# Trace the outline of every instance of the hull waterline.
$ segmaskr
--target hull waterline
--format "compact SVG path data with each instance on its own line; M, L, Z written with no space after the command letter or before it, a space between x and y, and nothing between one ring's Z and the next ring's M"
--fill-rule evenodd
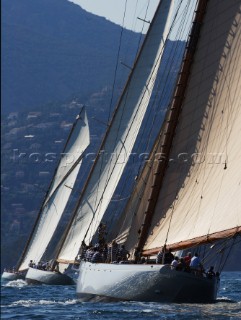
M87 262L81 262L79 276L77 282L77 296L84 301L95 300L113 300L132 301L155 302L199 302L205 303L214 302L216 299L219 281L219 279L215 277L211 279L204 277L181 271L172 270L169 265L158 265L112 264L94 264Z
M28 284L38 284L57 285L71 285L75 284L74 280L70 277L68 275L57 272L51 271L42 270L33 268L29 268L27 273L26 276L26 280Z
M12 281L14 280L23 279L21 280L25 279L25 275L21 273L9 272L4 271L1 277L3 281L4 280Z

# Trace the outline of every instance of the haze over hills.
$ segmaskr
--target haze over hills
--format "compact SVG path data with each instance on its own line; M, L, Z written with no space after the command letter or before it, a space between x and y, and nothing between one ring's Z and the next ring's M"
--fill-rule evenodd
M121 27L110 22L103 18L91 14L85 11L79 6L65 0L2 0L2 75L3 79L2 88L2 112L18 111L54 101L61 101L74 95L81 96L83 100L89 95L111 85L114 75L114 67L116 63L121 31ZM128 55L124 58L125 63L131 65L133 58L133 50L136 50L140 35L125 30L123 34L123 44L120 56L123 60L123 52ZM125 73L130 72L123 67ZM130 46L130 51L125 49Z
M59 155L61 152L72 122L80 109L80 104L88 104L88 115L90 122L92 151L98 146L106 126L117 57L119 46L121 47L119 59L131 66L137 51L141 35L124 30L122 36L122 42L120 46L121 27L110 22L105 19L88 13L76 5L65 0L2 0L2 152L2 173L1 177L2 207L2 223L1 227L2 247L2 265L10 267L14 265L23 249L48 186ZM121 69L117 76L115 98L122 87L131 69L119 64ZM45 155L49 152L57 154L55 161L46 161ZM37 159L32 158L33 153ZM72 202L76 199L74 194ZM78 182L82 181L80 176Z

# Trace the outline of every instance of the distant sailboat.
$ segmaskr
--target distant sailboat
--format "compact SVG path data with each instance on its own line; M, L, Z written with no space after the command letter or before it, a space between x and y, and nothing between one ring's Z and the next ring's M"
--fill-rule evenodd
M219 274L209 277L203 272L189 272L179 271L167 264L157 264L152 261L159 251L166 248L175 251L199 246L220 240L231 239L241 235L241 213L240 209L241 189L240 163L241 155L241 86L241 5L240 0L198 0L194 19L174 95L163 124L146 164L137 182L123 215L123 224L115 227L118 235L114 238L119 243L124 243L131 254L131 259L124 264L96 263L81 261L77 286L77 296L86 299L99 298L144 301L212 302L216 299L219 283ZM123 128L119 111L123 112L122 101L129 98L128 110L133 107L135 116L143 106L141 102L146 97L144 91L156 77L152 78L160 48L168 32L171 5L173 1L163 0L159 5L141 50L107 132L101 148L108 155L114 152L117 159L124 148L129 152L133 149L128 143L127 132L133 130L128 126L138 118L127 112L124 123L127 129L114 134L118 123ZM68 263L73 262L83 240L88 244L92 241L93 237L113 194L125 166L118 168L118 164L111 157L101 167L100 155L95 162L82 193L58 254L57 261ZM140 257L145 257L148 263L140 264ZM140 120L132 132L137 132L142 120Z
M85 107L82 107L81 111L77 117L73 125L63 151L54 175L41 207L36 221L28 241L18 263L16 270L19 272L27 272L26 279L28 282L52 284L73 284L73 280L65 274L33 267L34 263L36 267L40 263L51 240L56 230L70 196L82 162L83 154L89 144L89 130ZM5 278L6 274L4 272L1 278ZM32 266L28 267L31 260L32 262Z
M8 281L12 281L20 279L25 279L25 272L19 272L14 270L16 269L9 269L5 268L2 274L1 279L4 280Z

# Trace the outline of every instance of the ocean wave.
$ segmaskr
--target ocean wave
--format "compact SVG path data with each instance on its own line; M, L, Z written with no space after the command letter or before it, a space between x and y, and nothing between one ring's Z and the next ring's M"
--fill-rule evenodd
M221 303L225 302L230 303L236 303L238 302L234 300L227 297L218 297L216 301L216 303L222 302Z
M77 299L70 299L65 301L47 300L41 299L43 300L34 300L28 299L30 300L19 300L14 302L9 305L9 307L14 307L18 306L29 307L47 305L73 305L79 302L78 301Z
M4 284L2 284L2 286L7 287L22 287L27 286L27 282L21 279L16 280L10 281Z

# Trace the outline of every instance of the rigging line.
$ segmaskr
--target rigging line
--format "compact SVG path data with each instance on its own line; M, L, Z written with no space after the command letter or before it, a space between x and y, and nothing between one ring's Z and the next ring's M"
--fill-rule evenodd
M228 90L227 97L228 99L228 103L230 99L231 98L228 98L230 96L230 92L229 87L227 81L225 80L223 85L227 84ZM222 125L223 118L221 118L219 126L220 130L219 131L221 131ZM227 122L230 114L231 113L229 109L230 104L229 102L228 104L228 110L229 116L228 114L227 120ZM227 60L225 60L224 66L223 64L221 71L220 69L219 73L222 72L222 71L224 67L227 62ZM227 153L227 145L228 141L226 136L225 142L226 140L226 155ZM226 127L226 131L224 128L225 133L227 134L228 127L227 129ZM225 78L226 80L226 75L224 73L223 75ZM216 101L216 104L218 104L218 101ZM217 133L218 135L218 130L217 129ZM219 92L221 90L220 88ZM221 98L220 96L219 99ZM231 131L230 132L231 134ZM211 225L210 226L211 228Z
M137 152L142 146L143 148L143 143L141 142L145 133L145 127L148 127L148 120L151 116L151 112L149 112L146 122L138 143L137 144ZM175 14L167 39L169 36L169 35L172 31L173 26L175 23L176 18L180 9L181 4L180 2L178 9L177 7L176 14ZM169 69L169 71L167 77L167 79L170 74L171 66L171 62L169 66L170 67L165 66L165 69ZM132 178L130 176L128 180L127 178L125 181L125 183L122 188L123 189L128 182L129 184L129 180ZM155 105L155 101L153 101L150 107L151 109ZM148 135L148 141L150 141L151 134L151 130ZM140 169L143 165L143 163L140 163L138 171L140 171ZM165 85L162 91L162 93L164 93L166 84L166 80L165 83ZM158 93L156 93L154 98L156 101L157 95ZM173 60L174 58L174 53L172 56ZM147 149L147 145L146 147L144 153ZM165 48L166 46L166 41L164 47ZM178 46L174 47L177 48L177 47ZM158 91L158 87L157 90Z
M137 57L138 53L139 50L141 46L141 42L143 37L142 36L145 24L143 21L142 28L140 34L139 40L138 42L136 54L135 56ZM150 0L148 0L148 2L146 8L144 19L145 21L146 19L150 3Z
M197 220L200 212L202 202L202 198L204 189L205 182L205 178L203 178L201 192L200 201L199 199L199 204L196 216L196 220ZM205 59L204 64L202 70L202 79L204 76L205 65L207 64L207 61ZM205 172L207 172L207 164L205 160L205 162L203 172L205 177ZM207 136L208 137L210 134L211 128L206 128ZM213 26L214 22L213 21L212 28L209 33L210 38L211 37L213 33L212 30L213 30ZM212 117L214 117L214 114L215 110L211 109ZM197 94L195 99L198 103L199 94ZM207 149L208 145L208 144L206 141L206 146L204 143L203 147ZM208 56L209 45L206 50L207 50L206 55ZM200 87L199 86L198 91L200 91ZM195 167L193 168L197 167L198 170L198 166L193 166ZM190 211L191 209L191 204L190 206ZM211 123L212 123L212 121L208 122ZM208 141L208 138L205 140ZM200 174L201 176L201 171ZM191 229L190 232L192 231ZM203 120L203 117L202 118ZM194 199L193 200L194 202Z
M114 166L112 170L111 171L111 167L109 167L108 174L109 178L106 181L106 185L104 189L104 191L105 191L111 176L114 169ZM138 107L133 118L132 122L128 131L126 135L126 137L128 136L128 132L129 132L131 128L138 113ZM129 89L128 91L129 86L127 89L127 90L126 94L124 98L125 98L125 102L127 100ZM99 206L103 200L103 194L102 192L102 196L98 204L98 208ZM124 107L122 111L122 116L120 117L122 117L124 113L125 104L124 102ZM120 120L118 131L119 131L121 125L121 121ZM153 71L154 74L155 70L155 68ZM117 140L118 136L118 134L116 137ZM158 58L157 62L159 60ZM143 95L142 98L143 100ZM150 82L149 83L150 85ZM139 105L140 107L140 104ZM126 141L126 138L125 139Z
M123 211L122 220L123 222L121 226L121 231L124 227L125 229L125 221L127 221L127 216L131 218L130 226L131 225L133 225L133 220L135 216L140 204L139 203L141 199L144 191L147 184L148 179L152 171L152 167L154 160L154 158L150 160L152 163L151 165L147 166L148 170L143 179L143 176L141 172L140 179L136 181L136 186L133 187L133 193L130 198ZM132 200L136 197L132 195L136 193L139 200L139 201L135 202ZM139 190L137 190L137 186L139 186L140 182L141 180L141 184ZM158 141L160 138L159 136Z
M224 100L223 105L222 114L219 126L220 130L219 131L223 132L225 143L225 152L226 156L225 167L226 169L227 163L227 157L228 137L231 133L231 128L229 132L229 124L231 116L232 102L231 96L229 82L233 79L228 75L233 74L233 70L235 67L235 63L233 63L233 67L232 71L228 67L226 63L229 63L227 56L233 53L230 53L231 50L231 45L230 42L228 46L225 46L229 49L227 54L226 52L225 55L225 59L224 63L219 65L219 70L216 76L217 80L222 76L224 78L223 83L223 87L227 88L227 93ZM214 103L218 104L220 102L214 99ZM225 110L226 108L228 113L225 117L226 112ZM222 88L219 88L219 92L222 91ZM226 117L226 123L225 125L223 124L225 120ZM231 57L232 61L234 61L234 57ZM224 71L228 68L228 73ZM229 81L227 80L228 76L230 77ZM222 98L219 95L219 100ZM227 105L227 108L224 107ZM218 134L218 130L217 133Z
M124 15L125 17L126 10L126 6L127 0L125 4L125 10ZM128 91L127 89L127 94L125 98L126 99L127 99ZM123 28L122 30L121 36L122 38ZM122 113L123 115L124 112L124 107ZM118 133L119 131L120 126L119 124ZM119 47L119 51L120 53L120 45ZM123 25L124 23L124 18L123 20ZM109 119L110 117L110 112L109 114ZM116 140L118 136L117 134L116 138ZM108 182L107 180L106 184L106 186ZM117 66L116 69L117 71ZM96 199L97 201L97 196ZM119 55L119 53L117 54ZM101 199L100 201L102 201ZM140 41L139 42L140 44ZM115 73L116 75L116 72ZM120 122L121 124L121 121ZM110 171L110 168L109 169ZM96 209L97 211L97 208Z
M124 225L123 219L125 221L126 221L126 217L127 213L128 212L130 211L126 209L126 211L124 208L123 214L123 218L121 219L123 223L122 224L122 229ZM132 216L132 220L133 220L134 214L134 210L132 210L133 212ZM131 208L133 208L133 205L135 204L131 204ZM151 167L150 165L150 169L151 171Z
M93 215L90 222L84 237L83 240L85 240L87 235L89 231L90 230L91 230L93 220L94 220L96 212L99 206L100 200L97 205L97 196L99 188L100 180L99 178L98 180L97 187L97 191L95 201L93 208L96 208L94 209L91 208L91 213L92 211ZM101 176L102 166L105 158L106 157L102 156L100 169L99 176L99 177ZM80 216L82 217L78 218L78 220L76 215L75 222L75 223L82 219L84 217Z
M156 88L156 92L154 92L154 96L153 101L149 101L152 103L149 107L150 110L145 121L145 125L143 129L137 147L138 151L141 147L143 150L143 145L142 140L143 140L143 136L147 137L145 144L145 151L144 149L143 152L147 152L148 151L150 147L151 137L154 136L153 130L154 126L156 120L158 115L158 111L154 111L154 110L156 106L159 101L159 105L162 105L162 100L163 96L159 97L159 88L163 81L162 77L162 81L158 81L158 87ZM167 87L168 83L168 76L170 73L171 68L170 70L169 68L169 72L166 77L167 79L166 79L164 87L162 91L164 94L165 90L165 87ZM148 128L148 135L146 132L145 128ZM150 126L149 122L151 122ZM139 170L137 171L140 171L140 167ZM166 70L162 71L165 72L165 71ZM154 113L154 115L151 114ZM141 168L141 163L140 166ZM158 102L157 101L158 98Z
M136 58L134 65L136 64L138 56L140 55L139 51L140 49L140 45L142 38L142 33L140 35L139 42L137 47ZM130 86L128 85L126 92L124 103L123 112L122 110L122 115L124 114L124 110L126 106L126 102L128 97L129 92L129 88ZM148 9L149 8L150 0L148 0L148 2L145 14L145 18L146 18ZM121 126L121 121L120 121L118 130L116 131L119 132L120 124ZM143 25L142 32L143 30L144 26L144 22ZM116 138L117 140L118 135L117 133ZM160 59L157 59L157 64L159 60ZM143 97L143 95L141 100L142 101ZM138 110L137 108L136 115ZM141 102L140 102L139 106L140 106ZM151 82L147 83L150 84L150 83ZM143 48L143 43L142 46ZM154 73L154 70L153 71ZM134 119L133 120L134 122Z
M137 9L138 4L139 0L136 0L134 12L133 17L136 17ZM131 31L132 29L134 32L135 29L136 19L133 18L132 23Z
M140 200L141 200L149 180L150 176L151 173L152 175L153 169L153 165L156 159L155 156L154 156L150 158L150 164L148 167L148 171L145 176L145 180L143 179L141 179L143 183L141 187L140 188L140 192L138 192L139 196L139 200ZM151 150L151 155L154 155L158 152L156 151L159 150L159 146L162 142L162 134L159 134L159 135L155 144L152 151ZM135 206L134 210L132 210L131 224L132 226L133 222L134 217L138 211L139 207L141 204L141 202L139 201L136 204L132 202L133 204L130 203L132 209ZM128 210L128 207L127 207L125 215L126 217L128 213L129 214L130 210ZM141 178L144 171L145 167L144 167L140 176ZM141 228L141 225L140 224L139 229ZM132 196L132 198L131 201L133 198Z
M112 199L111 202L117 202L125 200L129 198L130 197L124 197L126 198Z
M236 66L234 62L233 65L232 71L230 71L229 69L229 74L227 74L223 74L224 78L224 86L225 84L228 92L227 95L227 110L228 114L226 118L226 124L225 135L226 133L225 142L226 140L225 148L226 156L225 169L228 161L228 153L227 148L228 150L228 144L232 129L229 130L230 124L229 125L232 114L233 108L232 109L233 102L235 95L233 97L231 94L231 88L230 90L231 85L231 81L233 85L233 80L231 76L229 76L229 82L228 79L227 80L228 76L230 74L234 75L235 73L234 71ZM228 53L226 54L226 59L223 68L224 68L227 62L228 56L227 58L228 54L233 56L230 58L232 62L233 61L236 60L237 62L238 54L236 58L232 55L232 49L231 47L234 40L234 36L233 38L229 43L229 47L227 46L229 49ZM225 114L224 108L223 110L223 114ZM236 82L239 83L239 82L240 81Z
M222 261L224 255L225 249L228 249L226 248L225 248L222 255L222 259L221 258L219 269L220 267L220 271L221 273L223 269L227 261L227 260L229 257L231 253L232 249L234 245L235 239L236 239L234 236L233 241L234 242L230 245L229 250L227 254L225 259L224 260L224 261L222 265Z
M231 238L227 238L229 239L224 239L217 241L219 242L214 243L214 245L209 248L209 251L206 256L204 260L203 258L203 262L206 263L211 260L215 256L223 250L228 242L229 242ZM216 248L213 250L211 249Z
M46 202L44 204L45 207L49 202L51 200L52 196L54 196L59 189L65 182L66 180L71 174L74 170L80 163L85 155L86 152L83 152L72 166L55 188L52 193L48 199L46 199Z
M166 238L164 244L166 246L167 241L171 225L172 220L174 213L175 202L173 202L172 209L169 221L168 229L166 234Z
M168 81L167 80L171 73L171 71L172 63L175 57L175 53L171 54L170 52L170 55L172 55L172 60L169 64L170 58L169 58L167 63L163 71L164 75L166 72L166 70L170 70L167 73L164 87L163 87L160 98L159 96L159 92L158 92L160 87L163 82L163 77L162 77L156 81L157 85L156 92L154 92L154 98L152 103L151 101L151 106L149 107L153 110L156 103L158 97L159 104L161 107L162 103L161 102L164 98L165 89L168 85ZM168 39L171 33L177 17L180 7L182 3L180 1L179 7L178 7L171 26L170 29L167 39ZM153 128L153 125L152 125L147 136L148 136L146 148L144 152L148 150L148 146L150 142L152 132ZM149 112L146 122L146 126L148 126L148 122L152 115L152 114L153 113ZM154 125L155 120L157 117L157 110L154 114L152 122ZM139 142L139 147L137 147L138 149L141 145L141 138L140 137ZM143 130L141 137L145 134L145 130ZM167 42L165 42L164 49L166 48L167 44ZM142 165L140 163L139 171ZM175 47L177 51L177 46L175 46Z
M179 198L178 193L178 189L179 191L182 184L181 183L181 175L179 175L179 179L177 180L179 180L177 184L177 189L175 197L175 200L176 198L175 202L173 202L172 206L172 210L170 215L169 224L166 236L165 245L167 242L167 241L170 229L173 216L175 210L174 209L177 203ZM188 11L188 8L185 9Z
M26 244L22 253L17 263L17 269L19 269L21 265L26 258L26 253L29 252L30 248L30 244L32 244L33 240L36 236L36 230L38 230L39 223L41 220L42 216L42 212L44 208L45 203L47 202L47 198L50 192L52 187L54 184L54 179L62 159L62 155L55 169L50 183L43 200L37 216L33 227ZM81 116L80 116L84 108L84 106L82 106L79 113L74 122L71 128L67 137L67 139L63 149L63 153L66 151L68 144L71 138L78 121L81 119L82 120Z
M163 49L162 49L162 52L164 51L164 48L166 46L166 40ZM179 6L177 10L177 13L179 9L181 4ZM146 15L147 15L147 10L148 10L148 7L147 7L147 9L146 9ZM171 30L169 32L167 37L167 39L171 31ZM175 16L174 21L176 19L176 16ZM173 26L171 26L171 29L172 29ZM149 2L148 2L148 6L149 6ZM160 53L160 56L162 53ZM182 0L183 1L183 0ZM177 14L176 14L177 15ZM173 23L172 23L173 24Z
M229 250L226 256L226 258L224 257L225 251L226 250L228 249L226 248L223 249L225 250L220 251L221 255L221 257L219 265L219 270L221 273L225 265L230 254L232 249L232 244L229 248ZM233 240L234 242L234 239Z
M116 84L117 76L118 65L122 40L124 28L124 24L126 13L127 4L127 0L125 2L124 12L122 22L121 32L120 34L118 50L117 55L116 64L114 74L114 79L111 92L111 97L109 107L108 117L107 121L108 125L110 120L111 114L111 109L113 101L114 96L114 92Z
M230 112L231 112L230 108L231 101L230 103L231 97L229 85L227 81L227 76L225 72L225 69L229 66L224 66L228 64L227 57L224 63L220 68L219 66L219 71L216 77L219 79L219 74L224 77L223 86L225 86L226 89L227 87L227 93L224 100L224 106L227 105L228 107L228 114L226 118L227 120L226 130L225 128L222 130L223 127L225 127L223 113L224 109L223 107L222 113L222 117L221 115L219 126L219 130L217 130L216 136L223 131L226 136L225 141L226 156L225 165L226 167L227 161L227 156L228 136L228 124L230 116ZM213 218L214 216L216 206L217 208L218 200L219 196L217 194L217 199L215 207L213 213ZM219 96L218 100L215 102L214 100L214 104L218 105L221 98L221 96ZM219 190L219 194L220 194L222 183L218 185ZM223 181L224 177L224 172L223 172L221 181ZM231 47L231 43L230 45L228 54L229 52L230 54ZM219 91L222 91L222 88L219 88ZM209 231L211 227L211 221L210 224ZM231 78L230 81L232 80ZM231 129L230 132L231 134Z

